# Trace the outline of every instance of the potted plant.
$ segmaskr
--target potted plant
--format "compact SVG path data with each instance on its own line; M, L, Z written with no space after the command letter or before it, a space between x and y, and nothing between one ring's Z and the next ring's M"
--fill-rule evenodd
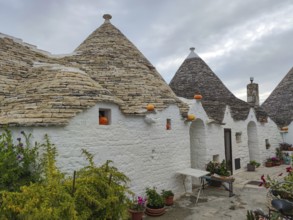
M276 157L272 157L271 159L273 163L273 166L277 166L281 165L281 163L280 159Z
M276 149L276 156L280 162L281 165L283 162L283 154L280 147L279 147L277 148Z
M291 151L291 149L292 145L285 142L279 144L280 148L280 150L285 151Z
M266 163L265 161L265 166L268 167L272 167L273 165L273 163L272 158L267 158Z
M291 155L290 157L289 152L288 154L287 152L283 154L283 160L286 165L290 165L291 163Z
M210 172L212 176L213 175L217 175L217 177L220 176L219 178L227 177L230 176L230 172L227 167L226 161L224 159L221 163L213 161L210 161L207 165L206 170ZM210 185L219 187L223 184L219 181L217 181L212 179L209 181Z
M150 216L160 216L164 214L165 213L164 200L162 196L157 192L155 187L151 188L146 188L147 201L145 213Z
M247 165L247 171L255 171L255 167L256 168L260 166L260 163L259 163L254 160L250 161Z
M270 188L270 191L272 195L277 197L281 199L285 199L290 201L293 202L293 170L291 166L286 168L286 173L289 175L282 175L283 173L279 174L277 179L274 179L269 176L269 174L265 179L265 176L263 174L261 177L261 182L260 186L263 186L267 188ZM278 178L280 177L284 178L282 179Z
M162 190L161 196L163 197L165 201L165 205L169 206L173 205L174 201L174 193L170 190Z
M145 205L146 199L145 199L142 197L138 196L137 198L132 200L129 205L128 211L130 215L131 219L132 220L140 220L142 219L145 208Z

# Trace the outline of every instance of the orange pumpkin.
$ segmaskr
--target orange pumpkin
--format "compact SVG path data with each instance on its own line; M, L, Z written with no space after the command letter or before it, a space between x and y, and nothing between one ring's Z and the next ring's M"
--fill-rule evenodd
M102 116L104 117L99 117L99 124L102 125L108 125L108 121L107 117L106 117Z
M195 115L191 114L188 114L187 119L188 120L190 121L195 120L196 116L195 118Z
M194 99L199 100L203 99L202 98L202 95L198 94L196 94L195 96L194 94Z
M166 125L166 130L171 130L171 125L172 124L168 123Z
M152 104L148 104L146 108L147 108L148 111L153 111L155 108L156 107Z
M282 127L281 130L284 131L288 131L288 127Z

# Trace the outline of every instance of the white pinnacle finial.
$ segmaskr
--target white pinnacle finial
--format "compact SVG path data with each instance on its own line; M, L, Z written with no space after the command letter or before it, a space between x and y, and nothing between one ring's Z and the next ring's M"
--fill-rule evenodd
M187 59L194 58L198 58L199 56L194 52L195 48L193 47L190 48L190 53L187 58Z
M103 17L105 19L105 23L110 23L110 19L113 17L109 14L104 14Z

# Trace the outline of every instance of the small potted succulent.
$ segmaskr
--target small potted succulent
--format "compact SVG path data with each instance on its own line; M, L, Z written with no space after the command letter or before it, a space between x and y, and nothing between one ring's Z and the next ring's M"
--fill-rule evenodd
M164 200L162 196L157 192L155 187L151 188L146 188L147 201L146 205L146 209L145 213L150 216L159 216L164 214L165 212Z
M256 168L260 166L260 163L259 163L254 160L250 161L247 165L247 171L255 171Z
M174 201L174 193L170 190L162 190L161 196L165 199L165 205L169 206L173 205Z

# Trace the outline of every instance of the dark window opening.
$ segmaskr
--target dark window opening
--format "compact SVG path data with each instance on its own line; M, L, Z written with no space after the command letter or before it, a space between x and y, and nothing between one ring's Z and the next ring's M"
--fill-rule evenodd
M99 124L102 125L109 125L111 121L111 110L109 109L99 109Z

